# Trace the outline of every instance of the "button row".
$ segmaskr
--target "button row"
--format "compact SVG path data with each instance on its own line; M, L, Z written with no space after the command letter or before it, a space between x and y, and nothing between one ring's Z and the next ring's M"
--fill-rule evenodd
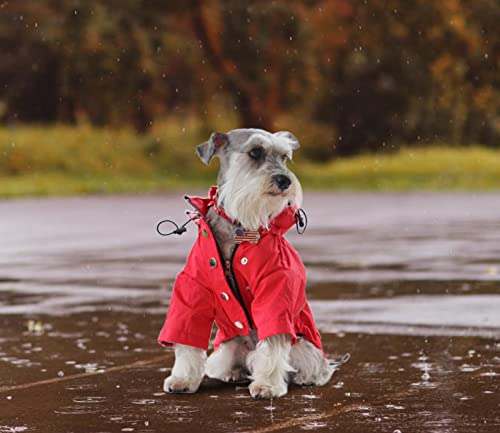
M209 261L209 265L214 269L217 265L217 261L216 259L212 257ZM221 298L226 301L229 301L230 297L229 296L226 292L221 292ZM234 324L238 329L243 329L244 325L239 321L235 321ZM248 263L248 259L244 256L241 260L241 264L245 265Z
M209 259L209 263L210 267L215 268L217 265L217 260L213 257ZM245 257L243 257L240 261L242 265L246 265L248 263L248 259Z

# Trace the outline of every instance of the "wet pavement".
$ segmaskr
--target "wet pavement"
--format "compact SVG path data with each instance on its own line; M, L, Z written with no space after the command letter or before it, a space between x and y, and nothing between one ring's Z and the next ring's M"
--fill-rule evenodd
M183 237L161 238L154 233L157 220L170 217L183 222L185 205L180 194L158 195L0 201L0 432L293 432L310 430L344 432L500 432L500 194L343 194L307 193L305 205L310 225L302 237L291 231L288 237L301 254L308 271L308 294L328 355L335 360L350 351L352 359L337 372L330 384L321 388L292 386L287 397L271 401L251 400L246 387L207 381L196 395L166 395L160 389L174 356L155 342L166 311L173 281L184 261L196 233L193 226Z

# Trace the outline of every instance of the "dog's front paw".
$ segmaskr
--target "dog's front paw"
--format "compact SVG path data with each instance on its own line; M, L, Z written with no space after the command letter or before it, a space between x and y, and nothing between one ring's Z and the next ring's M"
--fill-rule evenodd
M277 398L286 395L287 391L287 385L285 381L279 384L272 384L254 381L249 385L249 389L251 396L255 398L266 399Z
M164 392L171 393L195 393L198 389L202 380L194 380L193 378L173 376L169 376L169 377L165 379L163 387Z

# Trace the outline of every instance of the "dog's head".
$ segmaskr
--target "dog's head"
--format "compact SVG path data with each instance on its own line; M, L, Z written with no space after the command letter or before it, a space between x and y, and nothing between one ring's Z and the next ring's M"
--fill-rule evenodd
M300 147L296 137L289 132L283 131L272 133L264 130L251 128L249 129L235 129L226 134L218 132L213 133L208 141L203 143L197 147L197 154L204 163L209 164L214 155L219 157L221 162L218 179L219 189L218 201L230 218L238 220L245 229L257 229L262 226L268 227L270 221L288 205L297 204L300 208L302 200L302 190L299 182L296 177L286 166L287 160L292 160L292 152Z

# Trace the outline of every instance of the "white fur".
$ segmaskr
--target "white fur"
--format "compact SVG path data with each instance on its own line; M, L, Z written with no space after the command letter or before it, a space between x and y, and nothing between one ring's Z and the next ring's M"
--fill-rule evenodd
M204 375L206 359L206 351L201 349L180 344L175 344L175 362L170 376L165 379L163 388L165 392L174 393L193 393L197 391L200 385Z
M256 230L262 227L269 228L270 221L282 211L288 204L295 204L300 207L302 203L302 190L299 182L296 177L291 171L286 171L292 182L290 187L285 191L278 194L271 184L269 172L263 168L256 170L248 164L248 156L243 153L236 153L231 156L231 162L226 173L226 182L220 187L218 201L223 207L229 217L239 222L244 229L251 230Z
M289 358L291 347L290 336L281 334L270 337L259 342L255 351L251 352L247 358L247 364L251 373L252 382L249 387L250 394L256 398L273 398L280 397L286 394L288 389L287 379L289 374L295 371L289 362Z
M238 336L220 345L218 349L209 356L207 362L205 372L208 377L214 378L226 382L242 380L246 378L245 372L246 360L247 355L255 346L250 337L242 336Z
M258 131L251 135L249 138L241 147L245 150L249 150L256 144L260 145L268 150L273 150L281 154L287 155L288 158L291 159L293 146L292 142L287 136L268 133L267 131Z
M323 386L330 380L336 369L330 366L328 360L324 357L322 352L310 342L300 337L294 346L292 346L290 354L290 364L297 371L292 376L292 380L295 384L302 385L312 385Z

